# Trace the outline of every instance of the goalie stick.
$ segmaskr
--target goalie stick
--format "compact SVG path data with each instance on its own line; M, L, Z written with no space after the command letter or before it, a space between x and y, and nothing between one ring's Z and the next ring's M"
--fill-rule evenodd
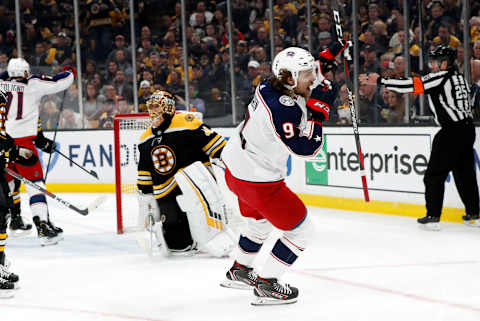
M364 160L361 146L360 141L360 137L358 127L358 123L356 109L354 101L354 94L352 93L353 87L349 72L348 65L348 61L352 60L349 50L349 46L348 45L343 54L343 60L345 72L345 77L348 96L349 107L351 114L353 130L356 144L357 153L359 161L360 167L360 172L362 183L365 201L369 203L369 195L366 178L366 174L364 164ZM341 23L340 6L342 6L342 3L338 4L338 0L333 0L332 6L335 26L336 34L339 42L342 43L343 39L343 31Z
M8 168L4 168L5 172L21 181L21 182L34 188L44 193L58 202L67 207L80 214L85 216L94 210L104 202L107 196L102 196L93 201L87 208L81 209L52 193L35 183L29 180L17 173Z

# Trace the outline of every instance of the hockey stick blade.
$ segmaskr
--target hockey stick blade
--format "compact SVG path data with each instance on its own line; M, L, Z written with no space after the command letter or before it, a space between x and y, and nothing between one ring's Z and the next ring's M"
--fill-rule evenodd
M65 158L78 167L87 173L94 177L98 180L99 180L99 178L97 174L94 170L88 170L83 167L79 164L74 161L66 155L61 152L60 150L56 149L55 148L55 152L56 152Z
M109 196L105 195L97 198L87 207L88 212L87 214L97 209L100 205L104 203L108 197Z

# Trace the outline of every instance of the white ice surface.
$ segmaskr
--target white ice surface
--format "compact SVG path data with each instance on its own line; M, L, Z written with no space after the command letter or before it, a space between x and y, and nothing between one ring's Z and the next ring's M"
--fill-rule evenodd
M97 211L85 217L49 202L54 221L65 230L65 240L56 246L40 247L37 238L32 235L21 239L10 239L6 251L12 262L12 270L20 275L21 285L14 298L0 300L0 321L37 321L124 320L193 321L262 320L291 321L295 320L344 321L476 321L480 320L480 229L451 223L442 223L442 232L430 232L418 229L413 218L309 208L317 233L310 245L285 276L284 280L300 289L299 302L293 305L266 307L251 307L252 292L222 288L218 285L233 261L226 258L187 257L168 259L158 257L150 258L138 247L135 238L130 235L115 235L115 217L113 195ZM85 207L95 197L87 194L61 194L62 198ZM264 256L271 246L271 242L264 245ZM29 210L24 208L24 214L29 216ZM27 199L23 194L23 206Z

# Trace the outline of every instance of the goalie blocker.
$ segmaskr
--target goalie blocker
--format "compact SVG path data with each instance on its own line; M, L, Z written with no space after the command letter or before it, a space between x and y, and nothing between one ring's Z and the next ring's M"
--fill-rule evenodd
M154 235L164 255L173 252L191 250L197 242L199 250L204 250L213 256L220 257L228 255L234 247L235 241L235 235L228 226L228 216L222 192L218 186L212 173L205 165L198 161L178 171L175 175L175 179L182 193L176 197L176 200L163 201L161 200L157 203L152 194L139 193L139 203L140 207L138 225L149 227L149 217L153 217L155 222L151 228Z

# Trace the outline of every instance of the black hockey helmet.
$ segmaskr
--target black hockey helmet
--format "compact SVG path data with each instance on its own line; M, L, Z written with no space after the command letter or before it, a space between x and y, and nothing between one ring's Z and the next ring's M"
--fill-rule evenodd
M456 49L454 49L448 46L444 45L440 45L429 53L430 59L435 60L437 60L441 62L445 60L447 60L448 64L448 66L453 66L457 56L457 52Z

